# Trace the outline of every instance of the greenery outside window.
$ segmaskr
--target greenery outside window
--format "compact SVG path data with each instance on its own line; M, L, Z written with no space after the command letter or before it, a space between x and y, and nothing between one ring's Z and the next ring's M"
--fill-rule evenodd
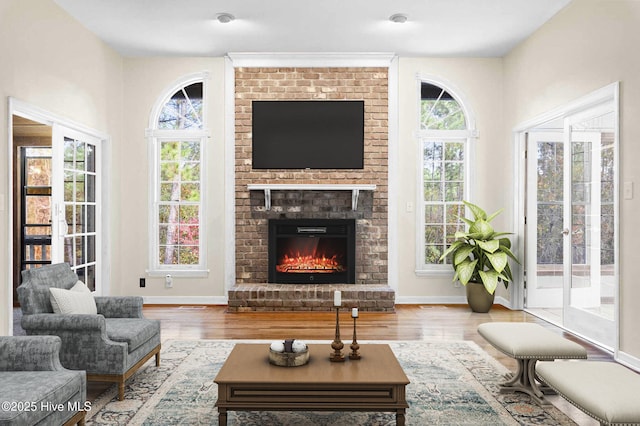
M153 194L151 202L152 207L150 246L150 274L195 275L206 272L206 260L204 236L204 150L207 133L204 123L204 79L200 77L190 79L169 91L170 95L162 97L152 113L152 128L150 132L152 158L154 169L152 180Z
M469 162L470 139L473 135L465 109L461 102L447 89L434 82L419 80L420 108L418 139L420 148L420 193L418 203L421 208L418 215L417 250L417 273L451 272L450 259L438 260L451 242L451 237L456 231L464 229L464 223L457 217L464 216L464 205L462 201L469 198Z

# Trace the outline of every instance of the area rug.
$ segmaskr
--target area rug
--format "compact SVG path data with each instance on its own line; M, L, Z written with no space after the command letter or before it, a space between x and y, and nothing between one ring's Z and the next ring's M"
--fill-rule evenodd
M498 386L508 370L471 341L428 342L413 341L409 342L388 342L411 382L406 389L409 406L406 416L407 425L575 425L573 421L553 406L543 409L534 404L526 394L500 394ZM117 401L115 385L110 388L93 402L92 408L87 414L87 425L218 425L218 414L215 404L217 397L217 386L213 380L236 342L206 340L176 341L163 342L160 368L151 361L127 382L124 401ZM335 425L395 425L395 413L329 412L232 412L228 413L228 425L294 425L298 426ZM269 344L264 341L266 358ZM366 346L362 346L361 352L366 351ZM330 353L330 342L326 342Z

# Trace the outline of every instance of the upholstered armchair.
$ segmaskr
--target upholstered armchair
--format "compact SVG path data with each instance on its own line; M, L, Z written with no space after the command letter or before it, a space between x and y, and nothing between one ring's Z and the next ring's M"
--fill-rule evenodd
M65 369L60 363L59 354L61 339L55 336L0 336L0 401L2 405L0 412L0 425L13 425L17 426L32 425L84 425L86 402L86 381L85 372Z
M126 296L118 297L94 297L79 280L77 276L65 262L22 271L23 282L17 290L23 316L21 324L28 335L58 335L61 339L60 361L65 368L86 371L88 381L114 382L118 384L118 398L123 401L125 381L132 375L148 360L155 355L156 366L159 366L161 342L159 321L144 318L142 311L143 297ZM57 311L68 313L54 313L54 304ZM84 292L77 290L80 286L84 287Z

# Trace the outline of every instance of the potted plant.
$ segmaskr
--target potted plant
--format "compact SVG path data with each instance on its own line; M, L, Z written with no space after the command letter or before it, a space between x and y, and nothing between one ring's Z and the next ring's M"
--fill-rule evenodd
M505 237L508 233L495 231L490 223L497 215L501 213L502 209L488 216L484 210L476 205L463 200L464 205L473 213L473 220L465 217L460 217L469 227L467 232L459 231L455 233L453 242L440 258L441 261L450 255L455 273L453 280L458 280L466 287L468 303L474 312L488 312L493 304L496 289L499 282L503 282L505 287L508 288L508 283L513 280L508 258L520 263L510 250L511 244L510 240Z

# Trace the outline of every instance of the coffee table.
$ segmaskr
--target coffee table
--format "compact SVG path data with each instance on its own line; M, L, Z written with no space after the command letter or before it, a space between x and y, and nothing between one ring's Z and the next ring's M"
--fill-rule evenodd
M327 344L309 344L310 358L308 365L294 367L281 367L270 364L268 360L269 344L236 344L214 380L218 385L218 397L219 425L227 425L227 411L355 411L396 412L396 425L405 425L406 402L405 388L409 381L388 344L360 344L361 359L342 362L329 362L331 347Z

